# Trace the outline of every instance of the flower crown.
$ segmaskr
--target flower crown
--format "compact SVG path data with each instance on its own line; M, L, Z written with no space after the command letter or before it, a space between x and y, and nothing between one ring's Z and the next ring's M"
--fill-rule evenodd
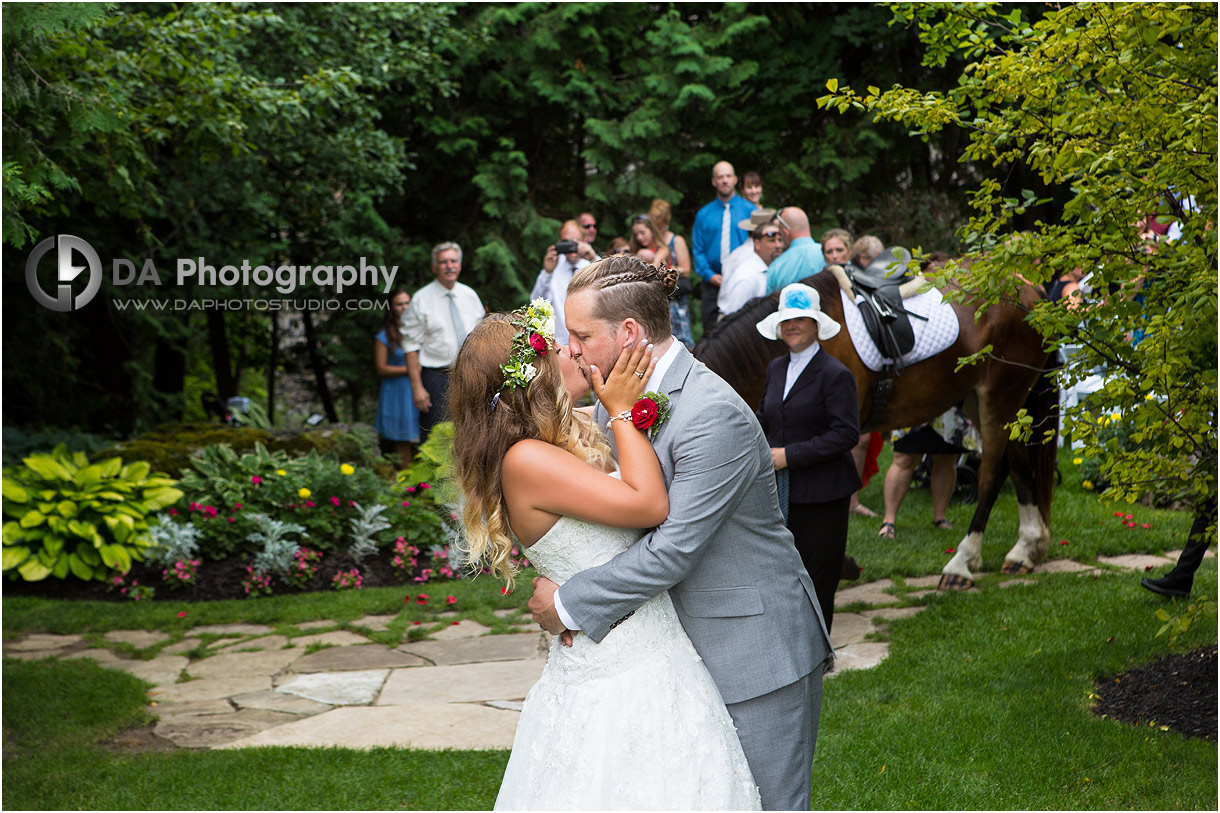
M542 299L535 299L525 308L514 312L514 322L523 328L514 335L508 363L499 366L505 378L502 388L510 391L519 386L523 388L537 375L537 369L533 363L538 357L546 355L554 339L554 311L549 301Z

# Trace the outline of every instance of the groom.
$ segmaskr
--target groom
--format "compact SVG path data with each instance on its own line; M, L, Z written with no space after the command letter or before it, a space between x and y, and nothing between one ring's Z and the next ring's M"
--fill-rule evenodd
M587 374L589 364L608 374L623 348L638 340L653 340L659 361L646 389L668 395L670 414L652 438L668 487L670 511L667 521L610 562L574 575L561 589L545 578L537 578L529 605L535 621L553 634L579 629L598 642L645 601L668 589L684 628L710 672L735 724L766 810L809 810L812 761L820 711L823 667L832 651L813 586L779 512L770 448L752 411L723 380L699 363L671 335L666 285L659 270L634 257L618 254L584 267L570 281L565 307L571 354ZM594 418L602 425L610 418L599 404Z

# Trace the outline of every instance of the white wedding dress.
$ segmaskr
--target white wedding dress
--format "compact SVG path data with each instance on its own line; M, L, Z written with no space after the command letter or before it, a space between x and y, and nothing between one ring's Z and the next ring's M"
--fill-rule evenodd
M598 644L580 634L569 649L554 639L545 670L526 698L495 810L591 809L596 810L759 810L759 795L731 719L710 676L681 625L667 592L643 604ZM577 572L604 563L636 542L641 532L607 527L563 516L527 553L539 573L560 585Z

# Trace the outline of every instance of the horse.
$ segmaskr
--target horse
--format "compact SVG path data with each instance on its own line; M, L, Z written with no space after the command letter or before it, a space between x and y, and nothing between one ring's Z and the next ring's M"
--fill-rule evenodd
M834 337L821 343L822 348L850 369L856 379L862 432L885 431L929 422L951 407L961 406L981 433L982 449L976 509L956 553L942 569L939 590L972 588L982 564L982 538L992 509L1007 475L1012 476L1018 501L1019 526L1016 543L1005 557L1003 572L1016 575L1029 573L1046 558L1050 537L1050 513L1056 469L1059 396L1053 375L1059 358L1045 349L1041 337L1023 318L1032 305L1046 296L1040 287L1023 285L1014 297L981 310L981 301L967 293L964 303L950 302L960 326L957 341L937 355L898 369L893 376L888 399L876 397L887 376L864 366L846 329L839 290L848 288L846 277L836 265L802 281L819 292L822 310L845 327ZM768 362L788 351L783 342L766 340L756 329L757 322L778 309L778 292L756 299L724 319L693 348L694 356L723 378L754 408L761 402ZM1008 427L1023 406L1033 421L1031 442L1010 441ZM991 346L980 362L958 368L959 360ZM1049 441L1042 440L1044 430L1054 430Z

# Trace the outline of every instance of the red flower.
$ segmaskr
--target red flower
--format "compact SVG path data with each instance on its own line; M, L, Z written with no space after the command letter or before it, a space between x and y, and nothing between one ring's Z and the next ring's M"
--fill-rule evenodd
M417 626L422 624L422 622L420 621L416 621L412 624Z
M429 597L427 594L418 594L416 601L417 604L423 605L428 603Z
M1068 540L1064 539L1066 540L1061 540L1059 544L1062 546L1062 545L1066 545L1069 544Z
M952 554L955 553L955 548L950 547L950 548L945 549L944 553L948 554Z
M1124 512L1120 511L1113 512L1115 517L1123 517L1125 516Z
M1149 529L1151 528L1151 524L1149 523L1144 523L1140 526L1145 529Z
M178 613L178 617L181 618L186 617L188 613L186 612L188 611L182 611Z
M657 418L658 412L658 408L657 404L654 400L645 397L638 400L631 409L631 415L632 423L635 428L643 430L652 427Z
M510 590L505 586L500 588L500 591L502 595L506 595L512 592L512 590Z
M451 622L451 625L458 625L461 623L458 621L455 621Z
M446 599L446 603L450 605L457 603L458 599L452 595L448 595Z
M403 599L404 603L409 603L411 600L411 596L412 595L408 594Z
M529 343L532 349L540 356L545 356L548 348L546 339L536 332L530 334Z
M1154 565L1146 565L1144 569L1146 573L1147 572L1150 571L1154 569Z

